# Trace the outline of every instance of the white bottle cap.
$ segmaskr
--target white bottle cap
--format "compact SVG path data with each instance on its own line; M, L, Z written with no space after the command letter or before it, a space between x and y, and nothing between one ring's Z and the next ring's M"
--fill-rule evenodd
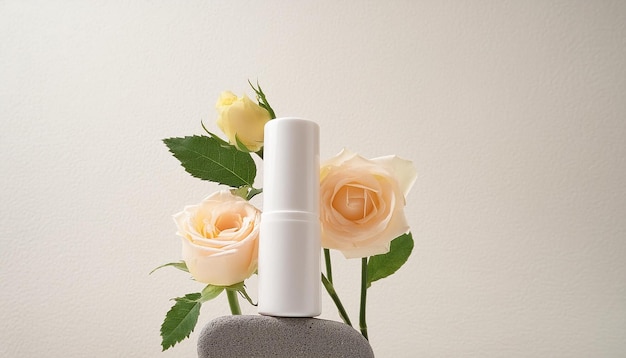
M319 126L314 122L305 119L288 117L290 118L278 118L270 121L265 125L264 152L264 202L263 211L267 213L277 211L298 211L319 214Z
M320 263L319 177L319 126L314 122L298 118L277 118L268 122L265 127L264 150L263 211L260 230L258 272L259 278L258 313L266 315L289 317L313 317L321 314Z

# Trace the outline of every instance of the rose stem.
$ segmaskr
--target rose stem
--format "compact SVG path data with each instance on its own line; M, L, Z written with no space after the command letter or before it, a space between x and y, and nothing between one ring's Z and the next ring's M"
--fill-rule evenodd
M359 323L361 332L364 337L369 340L367 331L366 316L366 303L367 281L367 268L368 258L363 256L362 260L361 281L361 293L360 308Z
M233 315L241 315L241 311L238 299L238 292L233 290L226 290L228 300L232 316Z
M324 248L324 252L325 262L327 277L322 274L322 282L325 288L335 304L342 319L345 324L352 326L351 322L339 297L334 288L332 276L332 271L331 258L329 249Z
M322 283L335 304L338 310L340 316L345 324L352 326L351 322L345 309L339 297L336 292L332 283L325 277L322 272L321 277Z
M326 249L325 247L324 252L325 261L326 271L326 275L328 280L332 285L333 281L332 274L331 260L330 253L329 249Z

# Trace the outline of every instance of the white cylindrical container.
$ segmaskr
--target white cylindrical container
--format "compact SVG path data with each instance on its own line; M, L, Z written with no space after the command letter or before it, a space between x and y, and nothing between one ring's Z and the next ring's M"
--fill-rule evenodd
M258 277L258 313L265 315L287 317L313 317L321 314L320 262L319 177L319 125L306 119L288 117L273 119L266 124L264 142L264 169L263 192L264 201L259 240Z

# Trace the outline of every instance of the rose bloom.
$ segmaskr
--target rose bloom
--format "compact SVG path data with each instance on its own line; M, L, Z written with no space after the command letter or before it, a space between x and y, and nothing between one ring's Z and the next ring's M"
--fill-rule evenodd
M405 199L416 178L416 170L410 161L394 156L387 156L369 160L345 149L340 154L322 164L320 172L320 195L321 199L320 208L322 232L322 247L340 250L346 258L358 258L387 253L390 247L390 241L410 230L404 213Z
M237 146L240 149L236 139L244 145L248 151L256 152L260 150L263 145L264 135L264 126L270 119L270 113L245 95L239 99L233 92L225 91L220 96L216 105L219 115L217 121L217 125L225 134L229 140L230 144Z
M258 244L258 237L261 212L245 200L237 196L232 195L227 189L210 195L199 204L185 207L183 211L174 215L174 219L178 228L177 235L182 236L182 257L195 280L205 283L222 286L226 286L242 282L257 270Z

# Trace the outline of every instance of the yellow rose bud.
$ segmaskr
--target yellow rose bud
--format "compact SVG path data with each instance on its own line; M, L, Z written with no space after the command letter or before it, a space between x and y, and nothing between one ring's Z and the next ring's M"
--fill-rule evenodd
M322 165L320 172L320 215L322 230L322 247L339 250L348 258L366 257L389 252L390 241L410 230L404 213L405 199L416 178L416 170L410 161L394 156L367 159L345 150Z
M217 102L216 107L218 114L217 125L225 134L231 144L236 146L240 149L255 152L260 150L263 146L264 132L264 126L270 119L270 113L249 98L245 94L240 98L230 91L226 91L221 94ZM241 148L239 143L243 144L246 148Z

